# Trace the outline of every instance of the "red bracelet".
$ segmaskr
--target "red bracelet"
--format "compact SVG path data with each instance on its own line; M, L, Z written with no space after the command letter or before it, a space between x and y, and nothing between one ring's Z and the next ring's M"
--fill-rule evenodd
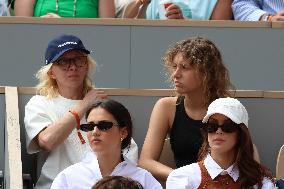
M82 144L85 144L86 143L80 131L80 120L79 116L77 112L72 110L69 110L69 111L75 118L77 125L76 129L77 127L77 134Z

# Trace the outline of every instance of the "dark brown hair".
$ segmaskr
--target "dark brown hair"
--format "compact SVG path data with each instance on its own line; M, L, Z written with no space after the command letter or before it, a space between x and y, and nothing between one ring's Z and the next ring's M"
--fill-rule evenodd
M119 127L126 127L128 132L128 133L127 137L123 139L121 146L122 149L124 149L129 146L130 146L132 136L132 132L133 126L131 117L129 112L125 106L124 106L120 103L114 100L108 99L107 100L101 101L99 101L94 104L87 110L86 115L86 119L87 119L90 113L94 108L98 108L99 107L104 109L108 112L113 115L119 125Z
M137 181L133 180L133 179L121 176L108 176L104 177L93 186L92 189L143 189L143 186Z
M244 124L240 124L239 126L238 135L238 140L236 146L237 150L237 154L235 162L238 167L239 171L239 178L238 180L240 184L242 189L246 189L251 188L256 184L258 184L258 188L261 189L262 185L262 181L264 177L271 179L274 183L272 174L270 170L256 161L253 156L254 152L251 136L248 129ZM202 131L204 138L204 140L201 148L199 152L199 157L198 161L205 159L205 158L209 152L210 147L208 141L208 133L203 130Z
M181 53L185 60L187 60L203 77L202 83L203 87L204 104L207 106L214 100L220 97L230 96L228 92L229 88L234 88L230 81L228 69L224 65L220 52L216 46L213 42L205 38L201 37L193 37L188 39L177 42L172 48L168 49L163 58L162 58L167 68L170 68L170 66L173 62L174 57L178 54ZM168 69L168 70L171 75L171 69Z

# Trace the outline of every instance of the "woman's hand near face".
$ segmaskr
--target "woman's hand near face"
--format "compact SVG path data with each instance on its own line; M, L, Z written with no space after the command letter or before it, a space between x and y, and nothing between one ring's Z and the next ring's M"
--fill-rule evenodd
M82 110L83 108L83 112L81 113L85 114L86 111L96 102L107 98L107 95L103 90L93 89L91 90L87 93L83 99L78 105L79 107L80 105Z

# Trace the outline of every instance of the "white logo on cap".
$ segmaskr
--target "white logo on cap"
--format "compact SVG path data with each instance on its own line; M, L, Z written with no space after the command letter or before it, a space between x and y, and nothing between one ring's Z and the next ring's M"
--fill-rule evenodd
M67 45L74 44L72 45L77 45L77 42L75 42L69 41L71 42L66 42L62 44L58 45L59 48L64 46Z

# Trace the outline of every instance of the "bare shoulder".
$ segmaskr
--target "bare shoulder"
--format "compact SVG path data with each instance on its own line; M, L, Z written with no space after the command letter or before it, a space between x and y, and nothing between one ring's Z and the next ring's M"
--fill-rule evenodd
M153 112L159 112L160 115L163 115L164 118L166 116L168 121L168 125L170 128L173 122L174 117L176 109L176 105L177 97L163 97L156 102Z
M170 108L172 107L175 108L176 102L177 101L177 97L162 97L164 98L160 98L156 103L156 106L158 106Z

